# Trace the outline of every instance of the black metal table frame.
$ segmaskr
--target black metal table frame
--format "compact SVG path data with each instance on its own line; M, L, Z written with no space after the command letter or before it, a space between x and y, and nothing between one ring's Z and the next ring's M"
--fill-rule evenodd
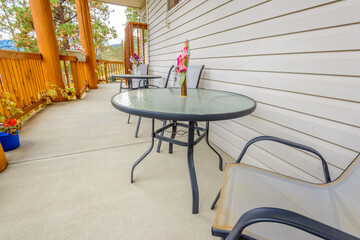
M209 122L206 120L206 128L195 126L196 122L194 121L189 121L189 124L180 123L176 121L172 121L171 123L164 126L160 128L155 131L154 118L152 118L152 125L151 144L148 150L133 164L131 172L131 183L135 182L134 181L133 175L135 167L151 152L154 146L154 138L168 142L169 142L169 153L173 153L173 144L185 147L187 147L187 153L188 167L192 192L192 213L194 214L198 213L199 205L199 193L196 175L193 156L194 146L200 142L204 137L208 146L219 156L219 168L222 172L222 158L220 154L210 145L208 137L209 126ZM177 128L177 126L180 126L188 128L188 141L186 142L175 139ZM170 138L163 136L163 132L170 127L172 128L172 133ZM195 140L195 130L198 131L198 137Z

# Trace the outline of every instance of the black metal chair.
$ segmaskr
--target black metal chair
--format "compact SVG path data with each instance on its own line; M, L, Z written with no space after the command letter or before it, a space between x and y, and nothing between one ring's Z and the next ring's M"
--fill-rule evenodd
M147 81L146 80L133 78L133 79L128 80L128 90L133 90L141 88L145 88L146 86ZM144 75L148 74L148 64L140 64L139 66L140 74L144 74ZM121 92L123 88L122 87L123 79L121 79L120 82L120 86L119 93ZM129 113L127 122L129 125L131 115ZM135 71L135 66L133 65L132 69L132 73L136 72Z
M141 88L147 87L146 86L146 82L141 79L138 79L134 78L129 80L128 81L128 88L126 89L131 90ZM139 66L140 74L144 74L144 75L148 74L148 64L140 64ZM121 79L120 82L120 87L119 92L121 92L123 88L122 86L123 82L123 79ZM132 71L132 73L134 73L136 68L133 64Z
M193 89L197 89L199 85L201 77L202 72L205 66L203 65L191 65L188 67L187 74L187 88ZM180 88L179 81L180 79L178 74L175 74L174 82L172 87L175 88ZM161 148L162 142L162 140L159 140L157 150L158 154L159 153ZM175 138L176 134L176 127L172 129L172 133L171 138ZM172 144L169 144L169 153L172 153ZM165 120L164 119L162 127L165 127L167 121ZM161 131L161 136L163 136L165 131ZM166 87L169 86L167 82Z
M212 229L212 235L220 237L230 239L309 239L309 235L303 231L325 239L359 239L360 235L360 189L357 185L360 181L360 153L344 172L335 181L331 181L327 163L320 153L309 147L282 139L268 136L262 136L250 140L245 146L235 164L227 164L222 188L211 207L213 209L217 202L217 213ZM240 163L248 148L257 141L271 141L297 148L316 156L321 160L325 184L314 184L244 164ZM248 225L253 225L244 232L243 231ZM291 226L301 230L297 230L286 226ZM267 224L271 222L281 224Z
M202 72L205 66L203 65L191 65L188 67L187 74L187 88L198 88L199 86L200 81ZM206 142L211 149L218 155L219 159L219 169L222 170L222 158L220 154L210 145L209 140L209 122L206 122L206 126L205 129L206 133L205 138ZM176 121L172 121L174 123L172 127L171 137L173 140L176 136L177 132L177 125ZM173 85L174 88L180 88L179 83L179 77L176 73L175 78ZM157 150L158 154L159 153L161 148L162 142L162 140L159 140ZM173 153L173 144L169 142L169 153ZM166 127L167 121L163 121L163 123L162 127ZM162 137L164 135L164 131L160 133ZM200 135L199 131L197 129L197 134ZM180 124L183 126L188 126L185 124ZM197 123L195 123L195 126L198 127Z
M254 224L261 223L274 223L286 225L295 228L326 240L360 240L360 238L351 235L347 233L335 228L300 214L285 209L264 207L260 208L253 209L249 211L242 215L232 230L226 238L226 240L256 240L254 237L250 237L243 233L246 228ZM293 239L291 235L288 239Z
M169 70L168 73L167 78L165 82L164 88L167 88L168 84L171 74L172 71L174 67L174 65L172 65ZM135 133L135 138L139 137L138 136L138 134L141 122L141 118L139 115L138 120L138 121ZM160 86L149 84L148 82L146 83L147 87L151 87L160 88Z

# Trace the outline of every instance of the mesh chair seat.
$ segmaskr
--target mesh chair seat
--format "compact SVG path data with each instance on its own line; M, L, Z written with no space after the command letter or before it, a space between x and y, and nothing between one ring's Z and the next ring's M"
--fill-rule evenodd
M296 212L341 230L355 236L360 237L360 188L357 186L360 181L360 156L358 156L351 165L336 181L325 184L312 184L264 170L244 164L231 164L227 165L221 194L217 208L217 212L213 228L218 230L231 231L239 218L246 212L252 209L260 207L272 207L286 209ZM258 239L275 239L279 240L298 239L320 239L309 234L284 225L271 223L259 223L246 228L245 234Z

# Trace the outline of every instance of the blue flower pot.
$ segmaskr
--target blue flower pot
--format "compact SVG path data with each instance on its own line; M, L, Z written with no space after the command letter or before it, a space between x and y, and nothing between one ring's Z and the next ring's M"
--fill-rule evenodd
M16 135L12 135L8 133L0 132L0 142L5 152L8 151L12 150L20 146L19 135L18 131L15 132L17 133Z

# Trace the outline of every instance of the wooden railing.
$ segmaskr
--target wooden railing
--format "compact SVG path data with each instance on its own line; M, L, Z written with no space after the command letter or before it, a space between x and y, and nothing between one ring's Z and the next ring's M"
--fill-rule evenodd
M40 90L46 89L46 86L42 66L42 59L41 54L28 53L5 50L0 50L0 77L1 83L0 92L9 92L14 94L17 106L23 110L25 114L35 108L43 102L40 98L38 94Z
M62 63L62 67L64 70L63 79L65 83L65 85L70 86L73 84L76 90L76 94L77 98L81 98L81 97L86 90L87 86L88 86L88 82L86 74L85 67L86 62L77 61L77 58L74 56L60 55L60 59ZM70 69L69 67L70 64Z
M125 72L124 62L118 61L111 61L101 60L97 60L97 65L98 75L99 81L103 81L108 82L109 78L114 74L124 74Z
M18 108L21 108L25 114L32 110L44 102L39 95L39 91L48 89L44 75L42 65L42 56L38 53L29 53L5 50L0 50L0 92L9 92L13 94ZM72 83L76 89L77 98L81 98L87 87L88 82L86 75L85 66L86 62L78 62L75 56L71 56L59 55L64 69L64 84L70 86ZM10 115L0 107L0 113Z

